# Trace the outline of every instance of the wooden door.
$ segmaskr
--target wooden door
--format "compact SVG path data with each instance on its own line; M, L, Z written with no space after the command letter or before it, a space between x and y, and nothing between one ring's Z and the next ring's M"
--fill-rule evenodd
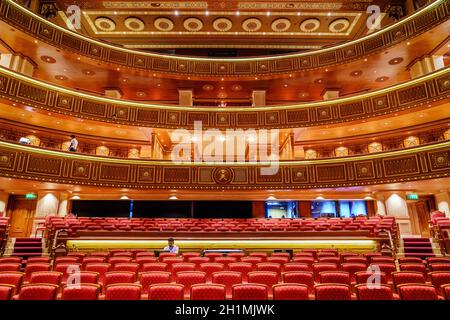
M430 215L428 210L427 205L422 199L418 201L410 204L410 215L413 231L413 233L417 234L423 237L430 237L430 232L429 228L428 223L430 219Z
M16 198L14 198L10 207L11 225L9 235L11 237L29 237L31 234L33 225L35 209L36 205L36 201Z

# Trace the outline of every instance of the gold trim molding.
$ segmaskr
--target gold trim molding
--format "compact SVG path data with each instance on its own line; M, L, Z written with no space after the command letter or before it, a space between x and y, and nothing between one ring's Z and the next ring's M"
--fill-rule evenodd
M281 161L277 173L272 175L261 175L261 168L270 165L269 163L242 162L217 164L205 162L188 164L163 161L137 160L99 157L45 149L0 141L0 176L46 182L119 188L155 189L244 190L271 190L331 188L393 183L441 178L450 176L450 141L401 150L368 155L329 159L293 161ZM217 170L228 172L227 178L217 182Z

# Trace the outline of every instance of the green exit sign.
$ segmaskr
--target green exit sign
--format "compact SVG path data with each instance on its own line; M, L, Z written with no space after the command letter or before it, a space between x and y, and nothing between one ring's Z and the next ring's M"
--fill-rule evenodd
M419 195L417 194L407 194L406 196L407 200L419 200Z
M25 198L29 200L33 200L37 198L37 195L33 193L27 193L26 195L25 193Z

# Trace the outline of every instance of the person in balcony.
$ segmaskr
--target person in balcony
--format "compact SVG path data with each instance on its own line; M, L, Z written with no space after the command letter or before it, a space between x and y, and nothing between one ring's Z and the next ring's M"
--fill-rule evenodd
M164 251L172 253L174 253L178 254L179 250L178 245L177 247L174 243L174 239L173 238L169 238L168 241L168 246L167 246L162 250Z
M69 148L68 150L72 152L76 152L77 150L78 145L78 141L75 136L76 135L71 135L70 139L71 137Z

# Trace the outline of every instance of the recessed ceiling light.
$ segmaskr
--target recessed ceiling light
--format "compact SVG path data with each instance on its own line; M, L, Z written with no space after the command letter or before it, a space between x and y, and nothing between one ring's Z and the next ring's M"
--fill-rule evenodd
M267 200L277 200L277 198L272 195L270 195L270 196L265 199Z
M265 14L268 16L272 15L271 14L271 12L269 11Z
M179 15L179 11L177 10L175 10L174 13L175 16L178 16Z
M238 12L237 10L235 14L237 15L235 16L237 16L241 15L240 14L239 10Z
M208 16L209 16L209 11L205 11L205 15Z
M120 197L120 200L127 200L130 198L128 196L124 195Z
M178 200L178 197L174 195L173 195L169 197L169 200Z

